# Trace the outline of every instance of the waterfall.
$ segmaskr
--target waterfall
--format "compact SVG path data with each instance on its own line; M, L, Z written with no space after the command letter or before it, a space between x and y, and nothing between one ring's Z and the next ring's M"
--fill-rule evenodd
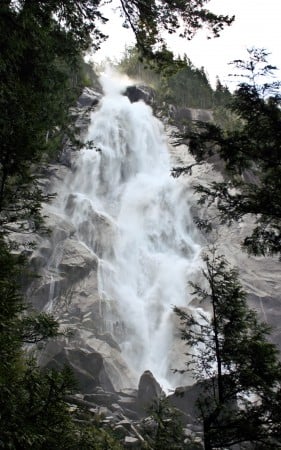
M200 247L189 210L187 186L170 176L170 158L163 126L153 115L151 108L143 102L130 103L128 98L120 94L120 85L104 77L103 81L105 94L97 110L91 114L91 121L86 139L92 142L92 148L85 148L77 154L74 171L65 184L66 195L65 213L77 231L78 239L99 256L99 288L101 299L108 303L108 329L119 343L124 357L137 379L144 370L151 370L160 383L169 384L170 360L173 349L174 320L173 305L184 307L188 304L188 280L198 271ZM109 309L114 305L114 311Z

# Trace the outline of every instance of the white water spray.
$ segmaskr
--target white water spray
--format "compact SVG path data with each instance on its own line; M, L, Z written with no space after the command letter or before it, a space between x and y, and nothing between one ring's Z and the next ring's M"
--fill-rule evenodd
M118 315L110 330L119 342L125 359L138 378L144 370L151 370L157 379L166 386L172 377L170 370L170 359L173 341L173 304L182 307L187 305L187 282L198 269L200 247L195 241L195 233L189 210L186 186L171 177L169 155L162 124L153 115L150 107L142 102L130 103L129 99L120 94L120 87L116 81L112 83L106 76L103 80L106 94L97 111L92 114L87 140L93 141L95 148L82 150L78 156L75 172L69 182L70 190L65 210L77 230L78 238L99 256L99 288L101 297L105 300L116 304Z

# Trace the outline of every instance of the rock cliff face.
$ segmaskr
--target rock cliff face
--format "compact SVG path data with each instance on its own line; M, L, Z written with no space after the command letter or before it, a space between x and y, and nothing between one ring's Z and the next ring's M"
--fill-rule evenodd
M52 312L59 321L62 328L70 330L70 338L59 339L55 342L48 343L38 354L40 365L59 368L66 362L71 366L78 380L82 392L91 393L99 386L108 391L112 391L133 387L132 376L123 358L118 344L108 330L118 323L118 314L107 300L103 300L99 287L99 248L105 248L113 230L113 224L105 217L92 210L90 224L94 231L96 244L94 252L80 241L75 228L64 214L60 214L58 205L44 204L43 211L46 227L51 231L49 236L36 236L37 247L30 256L30 263L39 275L28 288L27 295L35 309ZM60 192L62 184L74 168L77 151L65 146L60 163L49 166L41 183L47 192L58 192L56 201L60 201ZM76 124L83 136L89 124L89 114L99 101L99 94L86 90L79 100L77 107L71 112L76 119ZM70 194L66 206L70 216L76 199Z
M281 280L280 263L277 257L256 257L248 254L242 250L241 243L248 234L254 225L254 219L248 216L243 222L235 223L230 227L219 224L216 218L216 210L215 206L198 208L197 203L198 198L194 194L193 207L193 211L194 215L202 218L212 218L212 224L213 228L212 232L202 237L205 243L204 246L215 245L223 256L224 255L230 264L237 267L239 271L241 281L248 295L249 306L257 311L261 320L265 321L273 327L272 338L275 344L281 349L281 330L280 326L281 310L281 303L280 294ZM193 184L198 184L207 185L214 181L223 181L223 176L222 171L215 169L223 166L215 160L215 164L207 163L193 168L192 175L189 176ZM195 162L193 158L188 152L188 148L184 145L175 148L170 146L171 153L175 166L183 166L191 164ZM186 178L182 177L180 182L187 183ZM172 136L172 129L167 131Z
M50 231L50 236L36 236L37 247L30 255L30 264L40 275L27 290L28 298L37 310L51 311L60 323L62 328L67 328L72 332L70 338L65 338L49 343L37 353L41 364L50 367L60 367L66 362L72 367L79 381L81 391L85 396L102 394L103 398L91 399L96 405L99 401L105 406L105 400L129 415L139 414L144 402L161 393L160 387L150 372L146 372L141 379L139 391L125 391L137 387L135 376L123 357L120 344L126 332L122 318L113 299L104 298L99 267L105 257L104 251L109 252L106 256L110 261L112 248L110 242L116 232L115 224L109 217L92 208L89 219L94 234L88 233L91 246L87 246L81 241L73 224L65 215L59 213L58 205L46 204L43 208L46 224ZM241 251L240 243L247 230L252 225L250 220L246 223L237 224L229 228L220 225L214 221L214 230L209 236L197 235L199 244L203 249L211 243L215 244L231 263L240 269L241 279L248 293L250 306L257 309L262 319L278 328L280 322L281 308L279 293L281 280L278 261L272 258L268 259L248 256ZM60 163L49 166L41 183L47 192L60 192L62 184L75 169L77 151L66 146ZM83 135L87 129L91 109L98 103L100 96L88 90L80 99L77 108L72 112ZM189 188L191 183L208 183L223 176L207 163L194 169L190 178L181 177L178 182ZM186 165L193 161L186 146L172 147L171 129L166 129L169 137L172 166ZM184 362L184 348L178 337L174 344L174 367L180 368ZM197 197L189 190L194 214L199 214L203 217L215 215L215 208L197 210ZM69 195L66 205L70 217L77 197ZM279 346L281 343L281 329L276 328L273 334L273 339ZM87 235L87 222L80 224ZM109 393L118 393L118 398L108 397ZM62 201L60 195L55 202Z

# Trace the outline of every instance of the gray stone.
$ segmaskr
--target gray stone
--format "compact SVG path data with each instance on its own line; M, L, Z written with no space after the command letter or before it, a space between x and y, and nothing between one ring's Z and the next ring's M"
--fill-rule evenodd
M121 425L128 430L132 429L131 428L131 423L128 419L124 419L120 421L119 420L118 424Z
M132 103L142 100L146 103L150 105L152 105L154 102L155 93L153 89L147 86L141 85L131 85L133 86L128 86L124 92L124 95L127 96Z
M91 393L96 386L103 386L106 390L114 392L114 388L105 370L102 356L98 352L64 347L60 351L52 357L46 365L46 367L60 369L66 364L71 367L79 384L79 388L82 393Z
M117 394L105 392L101 393L98 393L85 395L84 398L85 400L102 406L111 407L112 403L117 401L118 397Z
M79 230L85 237L85 241L88 246L93 249L96 255L101 258L105 256L113 256L112 243L116 231L115 228L115 224L110 219L110 218L94 210L93 206L86 198L84 201L84 206L87 211L87 218L79 224ZM72 217L76 210L77 204L81 200L74 194L69 194L66 205L66 210L69 216Z
M93 404L84 400L81 398L71 395L67 395L66 397L66 401L71 404L77 405L77 406L87 410L95 414L98 413L98 408L93 407Z
M189 386L178 387L173 394L167 397L168 400L171 404L173 406L180 410L183 413L182 418L183 422L190 424L197 422L196 420L197 412L196 402L203 388L201 383L196 383L195 385Z
M112 403L111 405L111 409L113 412L117 412L121 414L125 413L124 412L122 407L117 403Z
M151 405L155 399L159 398L163 393L162 389L160 385L149 370L146 370L142 375L139 382L138 389L138 404L140 407L145 409Z
M91 107L96 106L99 102L101 98L101 94L88 88L85 88L83 92L80 96L77 102L77 106L81 107L79 108Z
M68 238L63 241L62 248L62 255L61 260L58 266L58 270L63 273L64 273L74 281L78 280L82 278L86 275L92 270L96 271L97 269L98 261L96 255L91 252L87 247L78 241Z
M173 107L175 108L170 108L170 115L175 121L175 122L179 124L191 122L193 121L210 122L213 120L213 113L211 110L199 109L183 107Z
M134 410L127 408L124 407L124 413L129 419L134 421L139 420L140 416L139 412L137 411L139 410Z
M134 437L128 436L126 436L124 440L124 444L125 448L140 448L140 446L141 444L139 439Z
M119 396L126 397L130 397L137 398L138 394L138 390L137 389L129 388L123 388L125 389L121 389L118 393L121 395Z
M100 406L99 408L98 406L98 414L106 417L110 412L108 408L104 406Z
M245 290L248 295L248 300L249 306L257 311L260 318L261 319L274 327L272 334L273 341L281 348L281 338L280 323L281 309L280 292L281 280L280 263L277 257L262 257L250 256L241 249L241 243L251 231L255 225L254 220L249 215L241 222L235 223L230 226L220 224L215 218L218 213L215 205L209 206L196 206L198 199L198 195L192 194L191 188L194 184L206 186L210 185L213 181L219 182L224 180L224 171L216 157L208 163L205 163L200 166L195 166L192 171L192 174L187 177L181 177L181 181L189 190L190 201L192 202L192 214L202 219L210 219L213 227L213 232L200 236L202 246L206 248L210 244L214 244L218 250L218 254L224 255L230 264L237 267L239 271L239 277ZM194 159L190 154L186 145L170 148L172 161L173 166L185 166L195 163ZM251 182L255 182L251 174L247 173L244 176ZM169 128L168 133L172 134L173 129ZM199 276L197 283L203 281ZM171 135L170 142L174 142ZM182 366L180 359L179 366Z

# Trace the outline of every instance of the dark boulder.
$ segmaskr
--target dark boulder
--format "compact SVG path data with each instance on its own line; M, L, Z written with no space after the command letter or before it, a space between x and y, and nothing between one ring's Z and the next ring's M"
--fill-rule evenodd
M89 107L93 107L97 105L102 97L101 94L88 88L85 88L83 92L78 99L77 104L78 107L82 108Z
M92 393L96 387L101 386L107 391L114 392L114 388L105 370L104 365L103 358L101 354L97 352L70 348L63 348L60 352L55 355L49 362L46 367L60 370L66 364L71 368L79 384L79 388L82 393Z
M127 87L123 95L127 96L131 102L132 103L142 100L147 104L152 105L154 101L155 94L152 88L150 88L147 86L139 86L133 85Z
M158 399L162 394L163 396L163 391L160 385L149 370L146 370L142 375L139 382L138 389L138 405L140 409L146 410L152 404L154 400Z
M176 125L180 125L183 123L195 121L206 122L211 122L213 119L213 113L211 110L199 109L183 107L170 107L169 110L169 114L175 121Z

